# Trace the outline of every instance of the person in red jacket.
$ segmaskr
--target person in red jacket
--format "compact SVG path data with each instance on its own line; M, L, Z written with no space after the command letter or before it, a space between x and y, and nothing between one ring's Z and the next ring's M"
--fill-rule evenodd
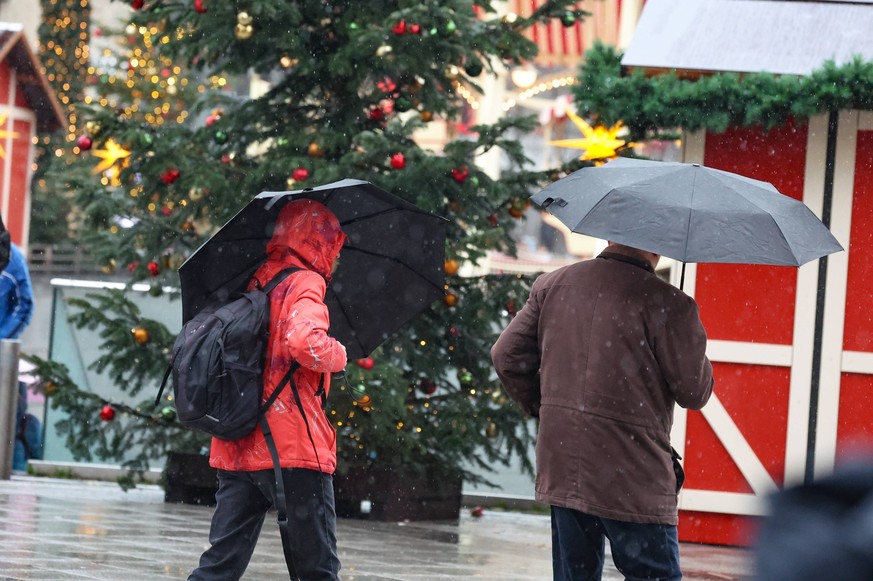
M250 280L249 288L266 285L276 274L289 267L299 267L270 293L270 336L266 353L263 400L267 399L295 360L301 365L294 375L312 438L289 389L284 390L266 414L275 440L284 477L293 563L287 563L292 579L317 580L338 580L339 562L336 549L336 522L332 476L336 467L336 434L322 406L330 385L330 374L342 371L348 362L344 346L328 335L329 317L324 298L329 279L338 264L340 250L346 238L335 215L323 205L313 200L296 200L282 209L267 249L267 259ZM237 580L243 575L252 555L267 511L274 506L276 486L272 460L260 427L239 441L212 440L209 464L218 469L219 487L209 538L211 545L201 556L199 567L189 576L189 581ZM325 393L319 393L323 381Z

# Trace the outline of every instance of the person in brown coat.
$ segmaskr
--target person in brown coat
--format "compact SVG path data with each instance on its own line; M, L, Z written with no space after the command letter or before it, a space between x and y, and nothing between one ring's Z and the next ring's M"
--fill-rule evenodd
M536 278L527 303L505 329L491 350L494 367L509 397L528 415L538 419L536 499L551 506L554 580L597 580L602 574L605 538L609 539L616 568L629 579L682 579L679 563L677 494L681 483L681 467L675 462L670 442L674 403L689 409L703 408L713 391L712 365L705 354L707 338L694 300L654 274L660 255L611 242L597 258L573 264Z

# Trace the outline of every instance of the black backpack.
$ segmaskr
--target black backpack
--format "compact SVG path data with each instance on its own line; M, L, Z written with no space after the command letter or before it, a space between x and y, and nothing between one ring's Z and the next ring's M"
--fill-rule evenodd
M262 414L263 372L269 329L269 293L284 279L299 268L290 268L280 272L262 289L255 289L227 300L220 300L206 306L184 325L174 344L170 366L162 382L156 403L160 401L168 376L172 372L174 399L178 419L185 426L202 431L224 440L236 440L244 437L257 427ZM263 412L270 406L289 380L294 370L290 370L265 406Z
M278 453L265 415L286 385L290 384L295 401L304 421L310 441L317 451L293 376L294 371L300 367L298 361L293 363L266 402L262 406L264 364L269 334L269 293L290 274L301 269L292 267L279 272L263 289L255 289L228 300L218 301L205 307L184 325L174 344L171 363L164 376L154 405L158 405L170 374L173 378L174 398L178 420L185 426L202 431L224 440L236 440L245 437L260 423L273 462L277 489L277 512L284 551L289 555L289 543L284 485ZM323 383L316 393L322 397L322 408L327 404Z

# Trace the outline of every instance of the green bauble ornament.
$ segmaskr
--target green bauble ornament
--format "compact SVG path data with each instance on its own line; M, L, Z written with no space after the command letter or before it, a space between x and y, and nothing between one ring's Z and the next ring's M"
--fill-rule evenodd
M227 142L228 138L227 134L223 131L216 131L214 135L214 139L216 143L223 144Z
M469 181L469 182L473 188L478 188L479 184L479 178L476 176L472 176Z
M358 24L354 22L353 22L348 25L350 30L357 30L358 28Z
M276 142L278 146L282 147L287 146L289 142L288 138L284 137L279 137Z
M570 27L576 24L576 17L574 13L570 11L566 11L561 18L562 25L566 27Z
M398 112L403 112L407 111L411 109L412 105L409 99L402 97L398 97L394 102L394 110Z
M462 386L468 386L473 383L473 374L469 371L465 369L461 369L458 373L458 378Z
M149 133L145 133L141 135L141 140L144 146L150 147L153 144L154 140L153 136Z
M148 292L151 296L156 297L162 296L163 290L161 283L157 281L153 281L150 285Z
M175 420L176 416L176 410L171 406L166 406L162 408L160 414L162 419L169 422Z
M452 35L456 30L457 26L454 21L449 20L446 24L443 29L443 34L446 36Z

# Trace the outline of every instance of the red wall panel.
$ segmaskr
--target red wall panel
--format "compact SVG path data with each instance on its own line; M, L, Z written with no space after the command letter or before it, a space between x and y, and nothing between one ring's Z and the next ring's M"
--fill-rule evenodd
M700 264L698 268L695 295L701 310L701 316L710 338L735 341L792 344L794 301L796 291L797 269L792 267ZM732 128L720 134L707 133L704 165L772 183L783 194L799 199L803 196L807 136L808 126L790 123L766 133L758 129Z
M870 290L873 283L873 131L859 131L857 135L856 162L849 253L849 267L846 292L846 307L843 345L845 350L862 351L873 351L873 322L870 315L873 310L873 294Z
M0 106L5 106L9 104L10 98L10 85L11 71L8 65L4 60L0 64Z
M843 373L841 379L837 442L837 458L843 458L856 454L873 452L873 405L873 376L862 374L855 374Z
M754 543L759 522L758 518L713 513L690 511L681 511L679 519L680 540L690 540L694 542L717 545L750 546ZM686 538L681 538L684 531ZM682 571L687 574L692 572ZM701 576L700 578L710 578Z
M27 219L26 202L29 195L28 186L28 177L30 173L31 123L21 120L15 120L13 124L14 137L12 151L7 151L6 155L11 157L11 162L8 216L4 216L13 241L17 244L22 245L26 242L23 240L25 224Z
M728 413L776 483L781 484L783 480L786 445L790 369L767 366L721 363L714 363L715 392ZM748 493L752 490L715 434L700 412L689 412L687 430L688 435L685 462L688 488Z

